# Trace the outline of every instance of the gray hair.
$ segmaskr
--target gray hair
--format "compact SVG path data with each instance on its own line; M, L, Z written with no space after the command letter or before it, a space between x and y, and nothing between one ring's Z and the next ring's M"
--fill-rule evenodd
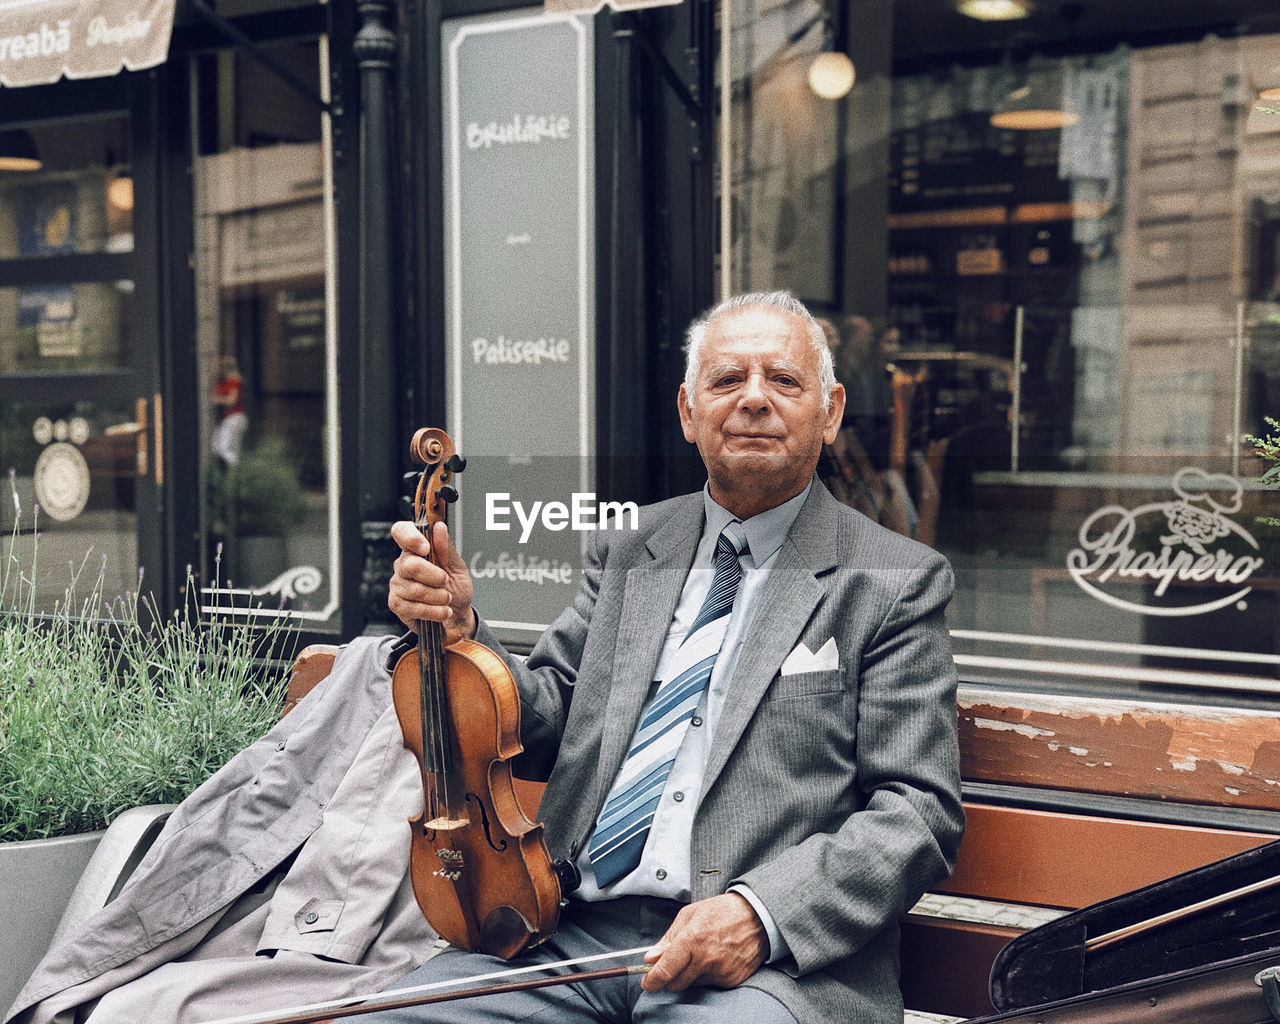
M692 399L699 376L701 348L708 329L721 318L737 311L753 307L776 310L797 317L805 324L807 338L817 358L818 372L823 412L829 411L831 394L836 383L832 354L821 325L803 304L787 291L743 293L724 300L690 325L686 335L686 369L684 381L687 405L692 409Z

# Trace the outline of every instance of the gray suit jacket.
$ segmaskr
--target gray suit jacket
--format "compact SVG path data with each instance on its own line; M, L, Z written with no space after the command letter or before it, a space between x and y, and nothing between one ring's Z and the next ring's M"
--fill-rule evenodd
M770 573L716 731L692 835L694 899L706 898L744 881L769 909L792 954L758 971L748 983L773 993L804 1024L817 1021L901 1024L896 920L953 865L963 827L959 785L954 669L943 615L954 581L945 559L925 546L893 534L844 506L816 481ZM598 531L591 538L575 603L556 620L524 663L508 657L522 692L524 755L518 774L549 779L540 811L552 856L575 858L587 839L630 742L702 529L702 496L695 493L645 508L637 530ZM781 675L782 663L801 641L814 653L833 636L838 649L838 669ZM502 650L484 625L476 639Z

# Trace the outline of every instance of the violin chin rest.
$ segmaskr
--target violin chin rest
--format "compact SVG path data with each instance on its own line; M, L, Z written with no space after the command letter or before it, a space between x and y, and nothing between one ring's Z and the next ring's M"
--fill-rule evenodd
M526 947L535 930L517 909L508 905L503 905L493 909L484 919L481 929L479 951L505 960L514 956Z

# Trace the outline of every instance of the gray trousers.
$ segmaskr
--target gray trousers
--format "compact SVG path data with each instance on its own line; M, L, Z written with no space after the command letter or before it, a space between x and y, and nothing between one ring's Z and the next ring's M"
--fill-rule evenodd
M642 991L639 974L585 983L573 983L520 992L481 997L366 1015L363 1019L370 1024L490 1024L524 1022L550 1024L796 1024L795 1019L776 998L748 984L731 990L695 986L679 993ZM473 976L512 967L551 962L643 946L660 940L680 908L679 903L648 897L627 897L599 902L571 901L562 914L558 932L542 945L508 963L483 955L448 948L397 983L393 989ZM580 968L558 969L558 973L605 968L640 961L638 956L630 960L596 962Z

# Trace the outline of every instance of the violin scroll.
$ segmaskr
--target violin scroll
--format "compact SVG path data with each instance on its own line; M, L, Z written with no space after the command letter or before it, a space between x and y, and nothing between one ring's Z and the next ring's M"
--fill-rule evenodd
M443 429L423 427L416 432L410 444L410 454L425 467L419 479L414 501L415 522L423 533L429 533L436 522L447 520L447 507L458 500L458 492L451 482L454 474L465 470L466 461L458 455L448 434Z

